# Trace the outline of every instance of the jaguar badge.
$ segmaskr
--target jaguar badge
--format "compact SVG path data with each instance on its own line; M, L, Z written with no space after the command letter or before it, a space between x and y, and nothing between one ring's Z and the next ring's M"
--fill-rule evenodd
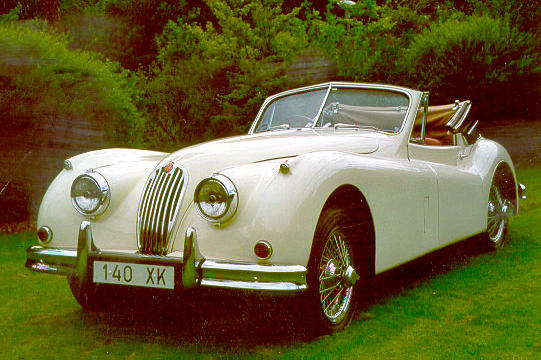
M163 165L162 170L164 173L168 173L173 169L174 165L173 162L171 162L167 163L164 167Z

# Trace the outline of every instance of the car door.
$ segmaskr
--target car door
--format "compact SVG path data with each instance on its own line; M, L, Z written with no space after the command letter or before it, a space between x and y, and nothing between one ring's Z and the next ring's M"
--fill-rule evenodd
M472 146L468 144L460 132L450 136L450 143L435 144L428 145L424 132L420 139L412 137L408 145L408 150L410 161L423 163L434 171L437 181L437 213L438 245L441 247L453 242L466 238L478 232L479 228L476 204L482 203L481 194L481 177L472 169L470 157ZM467 117L467 111L462 111L460 107L457 112L457 117ZM464 124L464 118L451 118L456 123Z

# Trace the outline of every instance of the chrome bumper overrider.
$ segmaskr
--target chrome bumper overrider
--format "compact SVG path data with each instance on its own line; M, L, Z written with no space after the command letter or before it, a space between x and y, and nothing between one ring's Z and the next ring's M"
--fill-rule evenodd
M298 292L306 289L306 267L299 265L263 265L255 263L249 263L235 262L197 258L197 238L195 229L189 227L186 233L183 253L176 252L163 256L150 256L133 252L107 251L98 249L93 242L90 222L84 221L80 225L77 249L62 249L33 246L27 249L27 258L26 267L34 271L63 275L67 275L73 272L80 278L85 278L89 272L89 264L95 260L127 262L174 266L177 274L182 275L176 277L176 282L186 289L198 286L280 292Z
M527 198L525 194L527 189L525 185L521 183L519 183L518 190L520 199L525 200Z

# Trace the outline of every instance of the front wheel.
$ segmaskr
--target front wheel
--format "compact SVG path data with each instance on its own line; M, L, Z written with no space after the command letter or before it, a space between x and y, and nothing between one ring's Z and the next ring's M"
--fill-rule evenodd
M318 224L315 235L313 249L308 270L309 300L309 310L311 314L311 320L316 324L312 329L320 333L328 333L342 330L352 321L356 305L355 292L356 288L355 284L359 278L356 269L354 239L350 219L344 211L339 209L328 209L323 214Z

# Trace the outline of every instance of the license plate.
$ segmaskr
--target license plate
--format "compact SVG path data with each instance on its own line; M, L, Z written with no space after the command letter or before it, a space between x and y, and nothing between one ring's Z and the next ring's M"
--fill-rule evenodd
M116 262L94 261L93 272L93 283L99 283L135 286L157 288L174 289L174 266L162 266L154 265Z

